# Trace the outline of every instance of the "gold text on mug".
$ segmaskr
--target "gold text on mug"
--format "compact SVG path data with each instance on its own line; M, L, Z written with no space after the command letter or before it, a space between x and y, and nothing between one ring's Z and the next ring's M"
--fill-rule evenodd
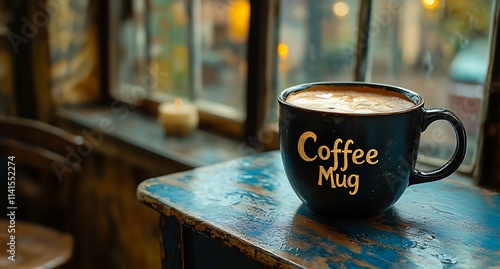
M319 157L322 160L328 160L333 157L333 165L327 169L323 166L319 165L318 185L322 186L323 178L331 181L331 188L342 187L347 188L348 186L355 189L348 192L351 196L357 193L359 185L359 175L354 174L349 175L334 173L339 167L339 155L343 156L343 165L339 170L343 172L346 171L349 165L349 161L356 165L360 165L366 162L368 165L374 165L378 163L377 157L379 152L375 149L370 149L366 152L362 149L349 149L349 146L354 144L354 140L348 139L345 143L343 149L340 147L343 142L342 138L338 138L334 141L332 149L325 145L320 145L317 149L317 154L311 157L306 154L305 149L305 144L308 139L311 139L313 143L317 141L317 135L311 131L305 131L300 137L298 143L298 152L300 156L304 161L311 162Z

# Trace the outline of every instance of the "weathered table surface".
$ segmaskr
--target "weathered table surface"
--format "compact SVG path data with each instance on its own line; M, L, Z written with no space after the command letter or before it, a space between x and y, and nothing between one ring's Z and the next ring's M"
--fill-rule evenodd
M185 228L198 233L264 265L285 268L335 268L339 267L398 268L498 268L500 264L500 194L457 182L450 179L409 187L394 207L384 214L369 220L343 221L323 219L312 213L303 205L291 188L284 173L279 152L274 151L184 172L146 180L139 185L137 193L139 201L159 211L162 221L164 268L185 265L186 253L182 233L171 227L168 221L173 221ZM176 233L176 240L168 233ZM200 251L209 251L206 247Z

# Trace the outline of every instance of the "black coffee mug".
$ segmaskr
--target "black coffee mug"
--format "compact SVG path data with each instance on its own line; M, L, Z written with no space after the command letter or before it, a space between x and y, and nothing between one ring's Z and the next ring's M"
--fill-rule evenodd
M384 212L397 202L408 186L443 179L457 170L463 160L466 150L466 134L462 122L449 110L437 108L429 109L424 108L424 99L418 94L404 88L388 85L358 82L319 82L294 86L282 91L278 97L279 113L279 134L281 154L285 172L293 189L302 201L315 213L332 218L345 219L373 217ZM394 112L365 114L359 113L345 113L315 110L288 103L286 99L292 93L315 87L318 86L336 89L353 88L361 88L380 93L392 92L404 96L415 104L410 108ZM449 122L455 130L457 143L455 151L451 159L438 169L426 173L415 168L421 133L433 122L438 120L444 120Z

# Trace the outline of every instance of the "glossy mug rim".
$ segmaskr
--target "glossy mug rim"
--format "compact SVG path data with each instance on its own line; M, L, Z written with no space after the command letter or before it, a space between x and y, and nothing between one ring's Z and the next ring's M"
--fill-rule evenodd
M387 84L367 82L354 82L340 81L336 82L330 81L324 81L322 82L317 82L305 83L288 87L279 94L277 98L279 102L283 105L289 106L299 110L329 114L360 116L375 116L401 114L411 112L423 107L425 102L424 98L419 94L411 90L405 88ZM395 111L387 112L357 113L353 112L351 113L341 112L322 110L318 110L307 108L287 102L286 99L292 93L308 89L315 86L354 87L363 87L394 92L404 96L414 103L414 106L406 109Z

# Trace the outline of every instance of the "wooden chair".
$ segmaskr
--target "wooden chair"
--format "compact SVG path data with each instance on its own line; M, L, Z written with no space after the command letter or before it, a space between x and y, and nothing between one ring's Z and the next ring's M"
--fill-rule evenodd
M82 158L80 152L85 148L83 137L72 135L59 128L38 121L21 118L0 116L0 159L0 167L3 166L1 178L6 178L2 185L7 187L7 182L15 187L15 197L12 204L7 204L0 210L7 210L1 214L0 229L0 241L7 243L11 235L15 235L16 241L16 262L8 261L9 253L1 253L0 258L0 268L43 268L54 268L67 262L71 257L73 249L73 238L70 234L72 224L68 214L71 210L71 200L74 190L71 183L77 178L81 169ZM5 228L13 223L7 216L10 211L15 211L15 234L11 233ZM8 175L8 171L16 171Z

